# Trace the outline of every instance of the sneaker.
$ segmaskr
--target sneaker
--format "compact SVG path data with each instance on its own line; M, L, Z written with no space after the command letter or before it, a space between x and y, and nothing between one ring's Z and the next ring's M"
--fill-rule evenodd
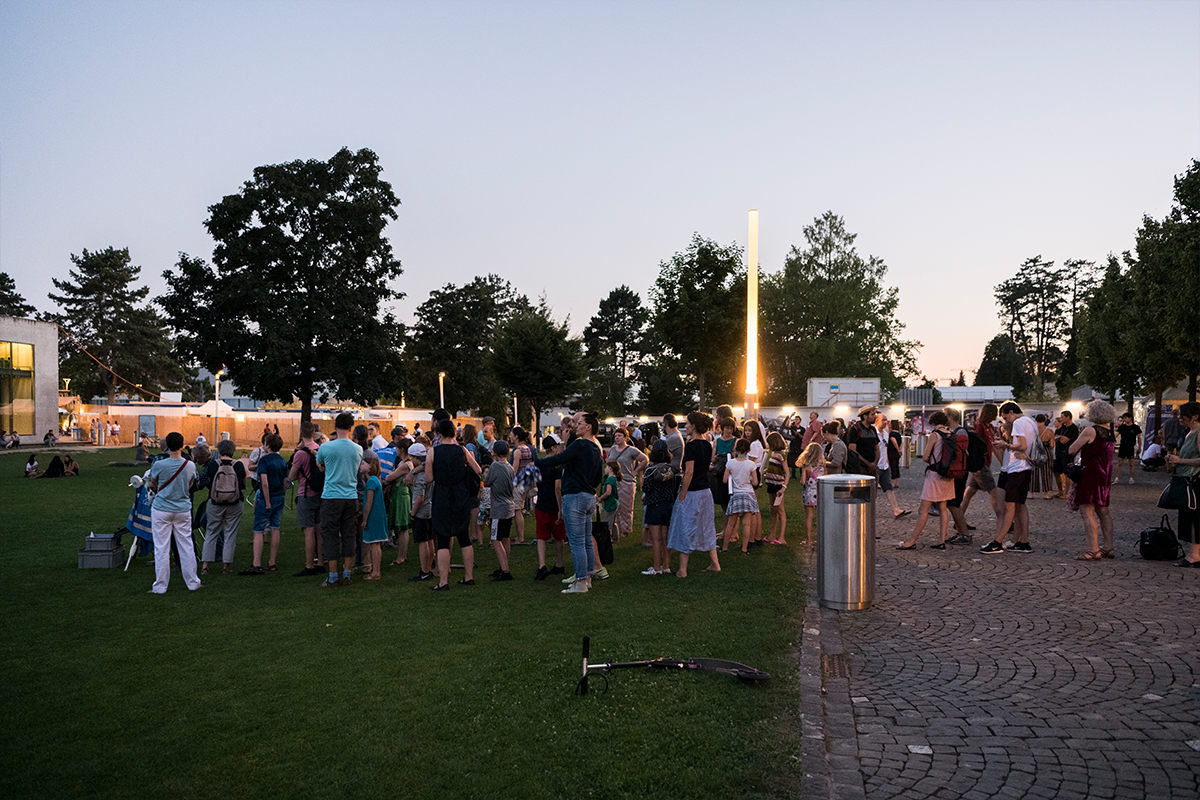
M321 582L321 587L326 589L337 588L341 585L339 581L330 581L327 579Z
M429 579L433 576L433 572L427 572L419 571L417 575L412 576L407 580L410 582L417 582Z
M349 587L351 584L351 578L343 577L338 580L338 585L342 587Z
M550 573L548 569L544 566L539 568L535 576L535 581L541 581L546 579Z
M946 544L959 545L970 544L974 538L969 534L956 534L956 535L946 540Z
M600 580L604 580L610 577L609 573L606 567L601 567L597 572L592 573L592 577Z
M560 592L566 594L585 593L589 591L586 579L577 581L573 580L570 586Z
M264 570L261 566L256 567L252 566L237 573L241 576L260 575L266 574Z
M990 554L1002 553L1004 551L1004 547L999 543L993 540L979 549L981 553Z
M310 577L323 572L323 570L307 567L294 574L294 577Z
M574 582L577 580L573 574L561 580L563 584L569 584Z
M499 573L499 575L495 576L493 580L500 582L513 580L511 573L512 572L504 571Z
M1021 543L1015 543L1011 549L1012 552L1021 553L1032 553L1033 549L1029 542L1023 542Z
M561 566L556 566L555 568L550 568L548 572L552 575L559 574L565 574L565 567Z
M498 568L491 573L491 577L494 579L499 578L503 571Z
M1128 483L1131 485L1135 484L1135 481L1133 477L1131 477L1128 479Z
M653 567L651 567L646 570L642 571L641 574L646 575L659 575L658 571Z

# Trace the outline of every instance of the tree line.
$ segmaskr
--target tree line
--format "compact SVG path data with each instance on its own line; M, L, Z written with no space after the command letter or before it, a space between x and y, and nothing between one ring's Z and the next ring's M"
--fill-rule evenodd
M1163 391L1187 378L1189 398L1195 401L1200 360L1200 161L1193 160L1186 172L1174 179L1174 204L1162 221L1145 216L1136 236L1134 250L1108 256L1103 269L1091 261L1074 259L1057 266L1038 255L1024 261L1013 276L994 287L1002 331L988 343L974 381L976 385L1012 385L1018 398L1042 400L1051 394L1064 399L1074 387L1085 383L1111 398L1120 393L1132 408L1135 395L1154 394L1160 406Z
M207 390L196 380L197 369L227 370L241 393L263 401L298 402L306 419L314 404L331 400L437 406L442 372L446 407L500 415L519 398L522 416L568 401L613 415L684 409L735 400L743 395L746 324L745 251L695 234L684 248L658 264L658 274L645 300L627 285L617 286L604 297L578 337L541 297L536 302L494 273L433 290L406 325L388 309L405 296L395 288L403 269L383 231L401 206L372 151L343 149L327 161L310 160L258 167L238 191L209 207L205 227L215 243L211 262L184 253L163 275L168 291L151 300L127 249L83 250L66 280L54 279L58 311L42 316L60 323L71 335L60 347L61 371L84 396L184 391L189 400ZM902 338L898 289L884 285L887 267L877 256L860 256L842 218L828 211L803 229L804 245L792 247L780 270L764 272L760 287L760 397L763 403L806 402L806 380L816 376L881 377L885 391L894 392L915 374L919 342ZM8 276L0 274L0 312L32 314ZM110 366L127 384L95 362Z

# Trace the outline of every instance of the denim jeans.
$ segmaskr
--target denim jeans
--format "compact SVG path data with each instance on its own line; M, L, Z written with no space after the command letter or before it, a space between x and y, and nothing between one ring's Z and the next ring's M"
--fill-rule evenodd
M591 534L592 522L592 515L597 497L589 493L581 492L564 495L562 499L563 518L571 550L576 579L581 580L587 578L594 564L594 547Z

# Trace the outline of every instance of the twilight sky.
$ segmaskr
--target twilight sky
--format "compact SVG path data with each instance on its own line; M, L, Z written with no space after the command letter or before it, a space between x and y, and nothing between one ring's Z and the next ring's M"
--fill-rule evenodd
M1131 248L1143 213L1160 218L1170 207L1173 177L1200 155L1200 0L1095 2L61 2L0 2L0 264L34 306L49 311L50 277L66 277L71 252L127 246L155 295L180 251L210 259L213 244L203 228L208 206L237 191L257 165L331 156L342 146L374 149L403 206L387 233L402 264L403 319L438 286L494 271L532 297L545 293L555 313L580 331L608 290L625 283L646 297L660 261L685 248L693 233L745 246L748 208L761 211L760 262L766 273L780 268L791 245L803 245L802 228L827 209L843 216L861 254L881 256L900 295L904 335L924 342L918 366L939 384L977 367L985 344L999 329L991 290L1027 257L1096 259Z

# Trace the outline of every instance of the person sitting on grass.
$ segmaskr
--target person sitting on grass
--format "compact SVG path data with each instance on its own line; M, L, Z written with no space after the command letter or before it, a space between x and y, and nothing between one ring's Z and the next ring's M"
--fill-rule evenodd
M43 473L39 468L36 454L31 454L25 466L25 478L35 478L40 477Z
M63 456L63 477L78 477L80 472L79 465L69 454Z
M735 440L733 448L733 458L727 461L721 480L729 486L729 499L726 511L722 545L722 552L727 551L730 542L735 535L738 524L742 524L742 553L747 555L750 538L750 517L759 513L758 499L755 490L757 486L757 465L749 460L750 442L743 438Z
M285 485L288 472L287 462L278 454L283 445L281 437L274 433L266 435L264 445L266 453L259 456L256 471L259 481L259 489L254 508L252 566L240 572L240 575L263 575L262 554L265 538L269 532L271 539L270 559L267 570L275 572L280 540L280 530L285 497Z
M492 462L483 481L483 486L490 490L490 509L491 541L498 560L498 568L492 575L493 579L499 581L512 581L509 565L511 542L510 538L514 514L513 469L506 459L510 449L506 441L497 439L492 444Z
M364 495L361 527L363 544L367 549L367 559L369 563L369 573L364 580L381 580L382 543L387 540L387 521L382 484L380 480L381 467L379 458L363 459L368 468Z

